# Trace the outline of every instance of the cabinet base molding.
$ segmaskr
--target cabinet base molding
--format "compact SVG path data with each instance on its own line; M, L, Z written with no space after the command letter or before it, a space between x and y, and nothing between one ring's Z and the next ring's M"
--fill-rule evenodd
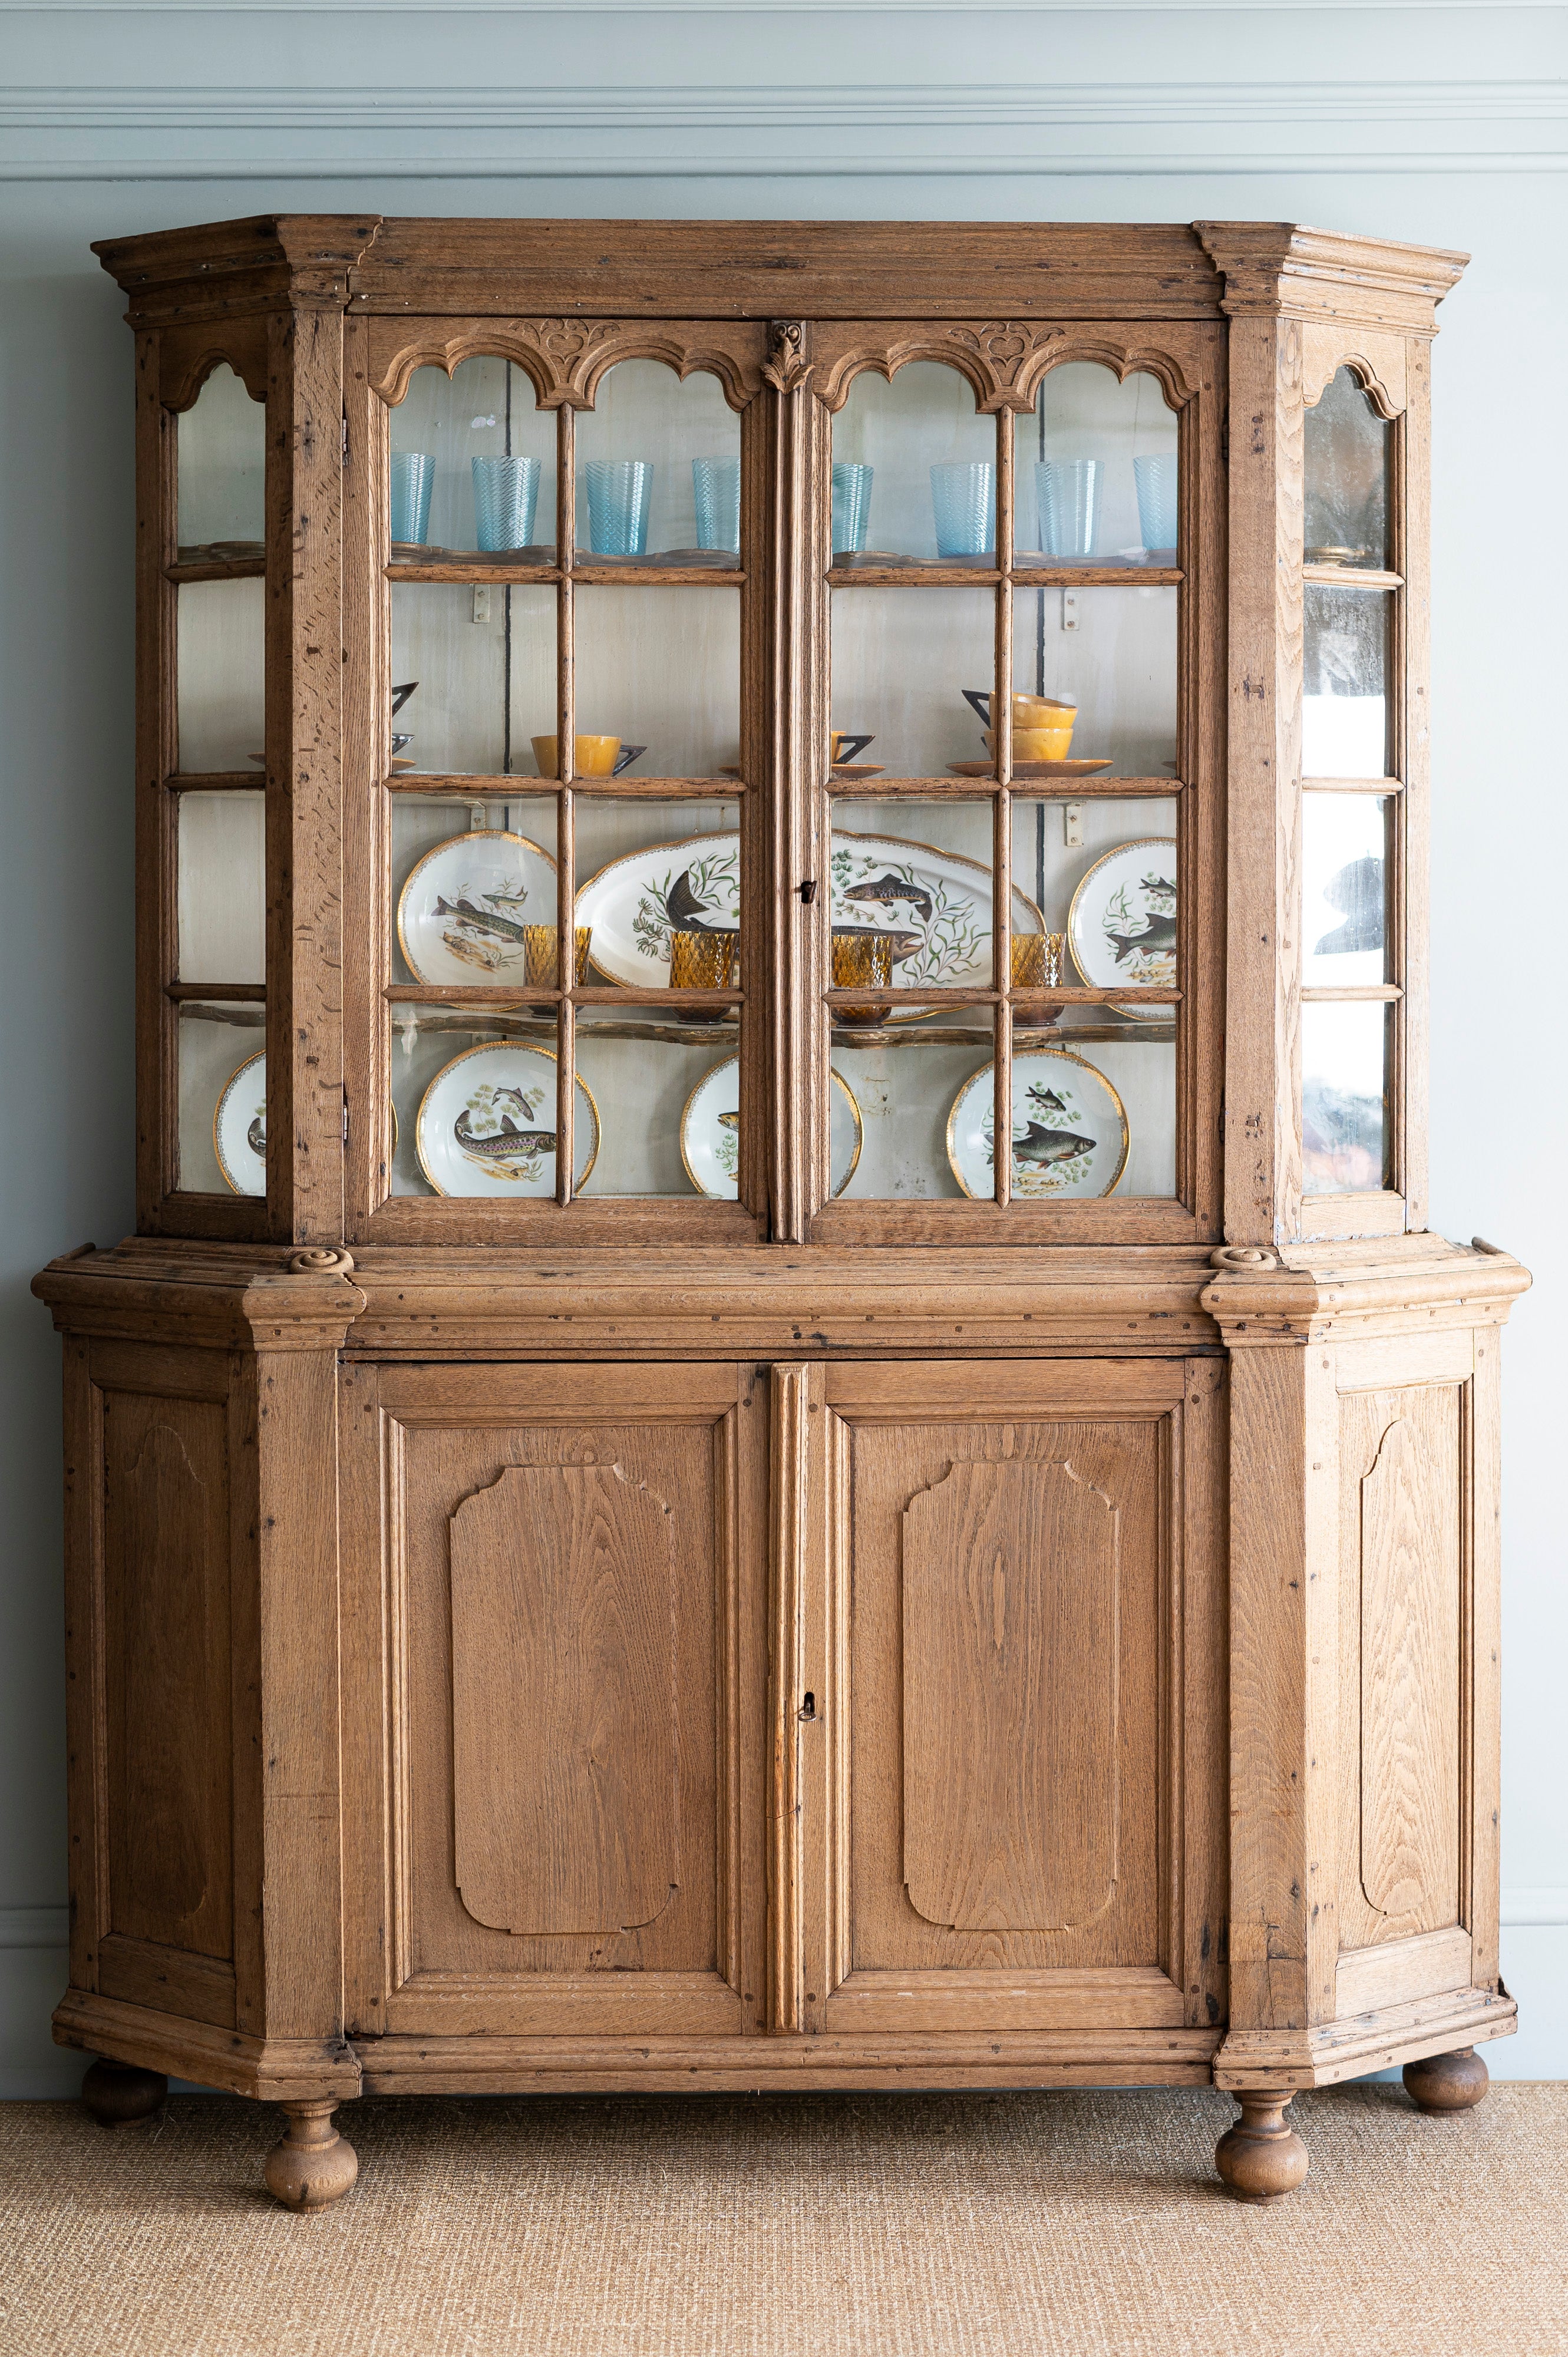
M1497 1989L1470 1989L1301 2029L1231 2030L1214 2060L1214 2084L1238 2093L1263 2083L1294 2091L1326 2085L1513 2034L1517 2027L1517 2005L1499 1981Z
M263 2039L71 1989L53 2014L53 2034L57 2045L82 2049L147 2072L180 2077L240 2094L274 2102L342 2100L360 2093L360 2069L352 2049L342 2040Z
M1125 2085L1208 2085L1220 2031L1193 2029L1177 2031L1072 2031L905 2040L780 2035L709 2040L575 2041L519 2038L389 2036L355 2041L366 2093L635 2093L930 2089L944 2091Z

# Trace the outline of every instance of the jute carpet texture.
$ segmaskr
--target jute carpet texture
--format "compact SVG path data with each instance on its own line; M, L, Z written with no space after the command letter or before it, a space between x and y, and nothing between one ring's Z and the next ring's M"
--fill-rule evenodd
M1568 2084L1498 2084L1476 2112L1444 2120L1416 2115L1397 2085L1359 2085L1297 2099L1313 2170L1302 2192L1266 2209L1234 2204L1208 2174L1211 2147L1233 2107L1212 2092L364 2101L338 2115L361 2158L360 2187L328 2212L300 2220L280 2211L259 2188L277 2115L262 2106L208 2097L172 2098L162 2122L107 2132L67 2104L0 2104L0 2349L12 2357L1145 2357L1251 2351L1323 2357L1537 2357L1568 2349Z

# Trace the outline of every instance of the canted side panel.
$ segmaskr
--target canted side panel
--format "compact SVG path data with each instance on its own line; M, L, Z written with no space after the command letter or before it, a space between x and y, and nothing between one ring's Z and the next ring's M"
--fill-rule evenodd
M1168 1797L1160 1663L1168 1572L1169 1462L1159 1416L1123 1420L847 1418L846 1533L850 1576L850 1972L829 2012L830 2025L877 2027L897 1975L936 2026L1025 2026L1066 2003L1075 2018L1182 2021L1182 1996L1165 1971L1162 1811Z
M611 1414L427 1426L407 1415L387 1457L392 1474L391 1835L394 1922L386 2027L535 2030L739 2029L740 1994L725 1978L733 1951L721 1893L734 1888L725 1809L734 1781L728 1586L734 1557L734 1416L618 1420Z
M1356 1952L1445 1931L1461 1921L1461 1798L1464 1760L1461 1701L1463 1519L1462 1387L1436 1385L1347 1394L1340 1401L1340 1705L1339 1915L1341 1951Z
M104 1727L102 1782L108 1871L99 1979L105 1993L145 2002L149 1981L166 1986L179 1979L178 1955L231 1963L233 1946L229 1493L225 1408L216 1401L150 1396L110 1389L102 1394ZM226 1991L213 2019L233 2005L231 1971Z

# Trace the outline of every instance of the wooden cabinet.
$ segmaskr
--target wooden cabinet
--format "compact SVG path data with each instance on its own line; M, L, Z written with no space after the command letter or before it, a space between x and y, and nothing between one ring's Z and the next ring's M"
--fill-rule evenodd
M167 2071L284 2103L272 2190L317 2207L354 2179L333 2108L360 2091L1219 2083L1241 2102L1220 2174L1257 2199L1300 2181L1291 2093L1394 2061L1430 2106L1472 2099L1486 2076L1467 2050L1513 2027L1497 1962L1497 1345L1522 1269L1425 1231L1424 1135L1427 479L1434 311L1463 257L1262 223L1149 227L506 223L278 216L107 245L137 337L138 1233L38 1277L65 1339L73 1938L57 2035L97 2053L86 2093L105 2116L153 2104Z

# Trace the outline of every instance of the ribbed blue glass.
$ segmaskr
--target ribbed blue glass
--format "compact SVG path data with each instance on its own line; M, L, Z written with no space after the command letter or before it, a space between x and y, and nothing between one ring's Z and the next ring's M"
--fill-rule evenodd
M740 542L740 461L738 457L695 458L692 462L698 547L703 548L738 553Z
M596 554L641 556L646 551L653 468L650 461L589 461L584 468L588 504L590 553Z
M1135 457L1133 462L1142 542L1146 552L1174 553L1177 544L1177 457L1173 454Z
M993 463L988 461L936 464L929 468L937 548L940 556L972 556L995 549L995 500Z
M832 468L832 547L833 552L859 552L865 550L875 468L868 465L836 461Z
M391 540L395 544L423 544L426 539L435 463L433 454L392 452L391 458Z
M1062 559L1086 561L1093 557L1104 465L1098 459L1040 462L1035 467L1042 551Z
M541 470L539 459L521 457L474 457L471 461L478 550L484 552L513 550L528 546L532 539Z

